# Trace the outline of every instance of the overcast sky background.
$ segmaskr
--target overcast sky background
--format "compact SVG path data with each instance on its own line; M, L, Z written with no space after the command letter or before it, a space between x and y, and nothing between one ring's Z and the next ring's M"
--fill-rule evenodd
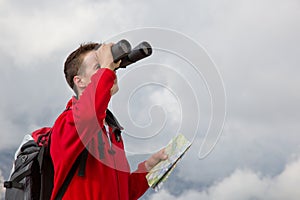
M143 199L239 200L262 199L266 200L283 199L299 199L300 165L300 139L299 135L300 125L300 81L299 77L300 51L300 0L294 0L246 0L174 1L154 0L150 1L118 0L106 1L84 0L75 0L68 2L27 0L29 1L0 0L0 58L2 94L0 100L0 152L17 146L25 134L40 126L51 126L66 104L72 93L65 82L62 68L66 56L81 43L92 41L105 41L113 36L129 30L146 27L156 27L178 31L203 46L216 65L223 79L227 100L227 112L225 124L220 140L210 155L203 160L198 159L199 146L204 136L205 128L199 127L194 145L159 192L148 192ZM145 148L150 151L155 150L168 141L174 135L165 133L173 131L177 121L188 118L190 123L194 123L193 99L190 100L190 106L185 108L190 112L190 116L182 115L179 105L189 103L189 96L184 89L173 95L164 87L143 87L131 96L135 98L134 105L126 104L120 96L135 80L120 86L120 95L115 97L125 105L132 105L132 120L141 126L147 125L151 120L143 115L148 103L158 104L166 110L162 115L162 109L152 110L157 121L169 120L158 136L160 143L154 143L148 137ZM162 66L176 67L177 59L161 52L155 62L161 62ZM204 123L210 115L206 113L207 92L196 96L204 96L200 105ZM191 79L191 88L197 89L204 87L201 78L198 83L188 74L183 74L187 79ZM124 120L121 112L120 119L125 129L140 130L140 127L131 128L132 124ZM170 76L166 78L169 87L176 86L177 77ZM131 143L127 143L127 148L131 151L137 151ZM154 131L161 124L151 124ZM144 35L145 40L154 36ZM180 45L180 41L170 41ZM152 74L157 73L154 67Z

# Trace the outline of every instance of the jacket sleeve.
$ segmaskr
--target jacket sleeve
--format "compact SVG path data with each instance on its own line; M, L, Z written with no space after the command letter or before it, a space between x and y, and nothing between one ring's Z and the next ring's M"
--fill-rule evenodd
M139 198L146 192L149 187L146 177L147 173L148 173L145 166L145 161L138 165L138 169L129 175L129 194L130 200L135 200Z
M88 144L92 138L94 134L99 132L99 131L103 126L103 121L106 115L106 110L111 97L110 91L113 85L114 81L116 77L115 73L109 69L100 69L91 77L91 82L81 95L79 100L73 100L73 115L76 128L78 133L81 140L84 144Z

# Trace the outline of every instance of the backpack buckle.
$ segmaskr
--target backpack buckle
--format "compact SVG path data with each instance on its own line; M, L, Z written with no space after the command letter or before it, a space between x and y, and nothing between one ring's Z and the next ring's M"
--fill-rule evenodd
M4 187L7 188L12 188L12 181L5 181L4 183Z

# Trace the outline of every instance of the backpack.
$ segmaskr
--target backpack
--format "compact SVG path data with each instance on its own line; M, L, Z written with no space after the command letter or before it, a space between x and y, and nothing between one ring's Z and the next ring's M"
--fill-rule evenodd
M6 188L5 197L6 200L17 200L21 199L28 200L50 199L53 186L53 179L54 173L52 161L50 155L50 142L51 128L45 127L35 131L30 135L26 135L24 139L16 153L15 158L14 164L12 170L9 180L4 182L4 187Z
M15 156L15 160L9 180L4 182L4 186L6 189L5 196L5 200L49 200L51 197L53 186L54 170L52 160L50 155L51 131L51 127L45 127L35 131L30 135L26 135L23 141L17 151ZM78 168L78 176L84 176L86 162L88 155L88 150L84 149L78 157L69 172L58 192L55 199L61 199L66 191L66 190ZM112 127L114 133L117 141L119 142L121 138L121 131L123 128L111 112L107 108L106 115L106 120L110 127Z
M45 127L35 131L30 135L25 135L24 139L17 151L15 156L15 160L9 180L4 182L4 186L6 189L5 196L5 200L50 200L53 188L54 169L50 153L50 145L51 127ZM79 169L78 176L84 176L85 165L88 154L88 152L85 148L78 157L73 165L56 196L55 199L58 200L62 198L78 167Z

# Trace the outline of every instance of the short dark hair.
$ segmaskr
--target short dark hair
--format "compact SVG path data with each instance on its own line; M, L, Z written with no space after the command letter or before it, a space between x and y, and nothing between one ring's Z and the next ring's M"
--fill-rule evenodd
M95 49L99 44L90 42L91 43L82 44L74 51L68 56L64 64L64 72L66 80L68 84L77 94L76 89L74 86L74 84L73 77L77 75L79 70L80 70L83 60L84 56L85 55L89 52Z

